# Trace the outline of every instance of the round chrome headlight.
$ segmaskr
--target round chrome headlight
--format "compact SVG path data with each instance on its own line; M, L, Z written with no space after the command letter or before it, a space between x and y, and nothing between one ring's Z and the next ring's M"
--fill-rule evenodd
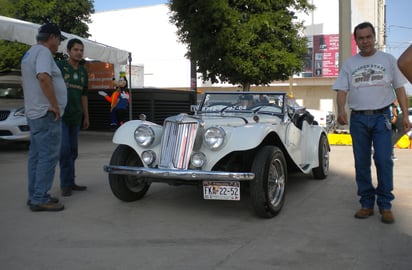
M219 127L211 127L207 129L206 130L204 134L204 141L207 146L212 149L217 149L223 145L226 135L226 134L223 128Z
M155 134L152 128L147 125L143 124L136 128L134 135L135 140L139 145L144 147L147 146L151 145L153 143L155 136Z
M146 164L150 166L155 161L156 157L156 156L155 152L154 152L150 150L146 151L143 151L141 155L142 155L142 161Z
M199 153L193 153L190 160L192 166L196 168L201 168L204 164L206 161L206 157L203 153L197 152Z

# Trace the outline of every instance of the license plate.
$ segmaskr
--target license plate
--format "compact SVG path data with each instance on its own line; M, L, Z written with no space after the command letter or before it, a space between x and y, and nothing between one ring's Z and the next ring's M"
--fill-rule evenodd
M213 200L234 200L239 201L240 199L240 183L239 181L217 182L207 181L203 181L203 189L204 199Z

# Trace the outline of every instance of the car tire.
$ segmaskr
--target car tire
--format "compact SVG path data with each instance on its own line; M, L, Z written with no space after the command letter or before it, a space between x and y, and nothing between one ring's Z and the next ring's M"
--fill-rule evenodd
M312 168L313 177L320 180L324 179L327 177L329 170L329 149L328 142L326 136L322 134L319 141L318 152L318 156L319 166L313 169Z
M255 179L250 184L250 194L252 205L257 215L264 218L271 218L275 216L280 212L285 200L287 177L287 167L284 155L280 148L273 146L263 146L257 153L253 162L251 171L255 174Z
M143 180L131 175L127 175L109 174L109 183L112 191L115 196L119 199L123 201L128 202L135 201L141 199L145 195L149 188L151 183L149 183ZM123 145L119 145L113 153L110 161L110 165L131 166L144 166L138 156L133 149L127 146Z

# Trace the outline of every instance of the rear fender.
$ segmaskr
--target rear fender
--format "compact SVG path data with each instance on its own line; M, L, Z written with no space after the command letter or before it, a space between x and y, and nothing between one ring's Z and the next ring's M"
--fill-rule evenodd
M326 137L328 146L328 150L330 153L330 146L328 140L327 134L324 128L321 127L316 125L311 125L305 122L303 128L304 132L305 140L307 142L317 142L312 144L306 143L304 145L304 149L302 149L302 150L304 154L303 160L310 161L310 167L303 171L305 172L309 172L311 168L315 168L319 166L318 154L319 150L319 144L320 138L322 135Z

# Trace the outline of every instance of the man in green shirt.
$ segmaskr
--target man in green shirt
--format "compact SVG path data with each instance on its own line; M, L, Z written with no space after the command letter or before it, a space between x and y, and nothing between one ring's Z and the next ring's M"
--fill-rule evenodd
M88 72L81 62L83 58L84 46L81 40L77 39L70 39L67 44L67 51L69 58L66 60L56 62L61 71L67 87L67 103L62 120L62 139L60 155L60 183L62 196L72 196L72 190L85 191L87 186L80 186L75 183L75 161L78 155L78 135L81 127L86 130L89 126L88 100L87 96L88 88Z

